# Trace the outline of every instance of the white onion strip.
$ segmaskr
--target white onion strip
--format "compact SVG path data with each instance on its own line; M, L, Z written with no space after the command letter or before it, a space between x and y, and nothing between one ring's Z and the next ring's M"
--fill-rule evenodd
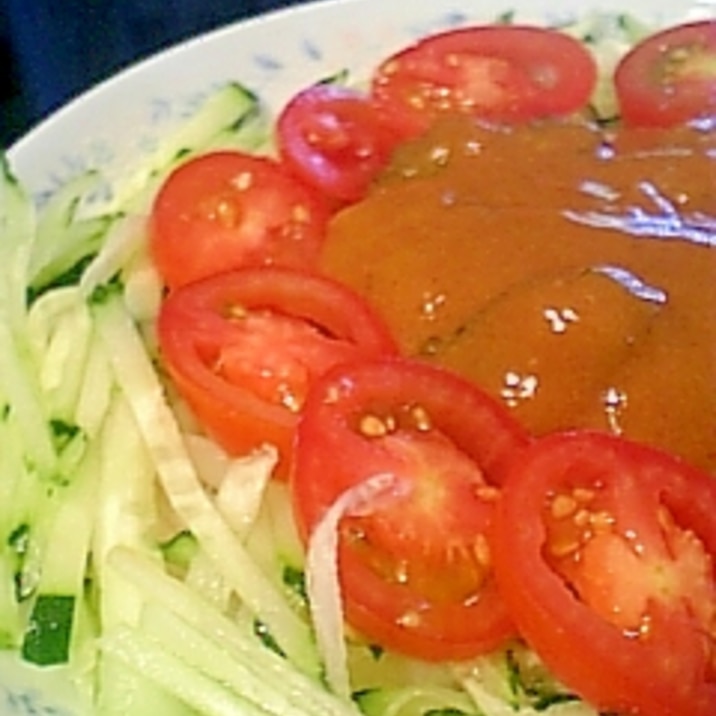
M309 542L306 560L306 578L310 609L318 648L324 664L326 680L333 693L350 699L351 688L348 670L342 597L338 573L339 522L344 516L370 513L387 500L394 499L404 493L403 485L393 474L382 473L373 476L347 489L330 506L312 533Z

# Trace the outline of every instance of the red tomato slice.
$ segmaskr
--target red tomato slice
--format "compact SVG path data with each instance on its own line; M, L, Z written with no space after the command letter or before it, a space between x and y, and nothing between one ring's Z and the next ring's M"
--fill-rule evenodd
M712 118L716 111L716 20L704 20L667 29L649 37L639 43L621 60L615 72L614 80L623 122L634 126L672 126L701 118Z
M395 352L393 340L377 316L357 295L334 281L306 272L278 267L236 269L183 287L169 294L161 307L157 327L161 353L170 377L205 429L231 454L244 454L266 442L279 448L282 475L291 451L290 446L297 419L310 384L331 366L358 357L371 357Z
M327 212L317 194L303 185L274 160L233 151L223 151L206 154L184 163L171 174L160 189L153 206L150 225L151 252L160 273L167 285L174 288L220 272L248 265L276 264L297 267L312 267L325 234Z
M319 190L332 200L342 203L356 201L363 197L371 181L387 163L394 148L403 136L384 113L362 92L335 85L316 85L300 92L285 106L277 121L277 139L283 161L303 181Z
M713 713L716 693L716 480L661 452L606 435L575 433L547 437L520 454L505 482L495 522L494 557L498 584L520 633L561 681L603 711L661 716L707 716Z
M466 113L491 121L512 123L541 118L568 115L583 108L587 104L595 85L597 75L595 61L581 43L563 33L543 28L513 25L489 25L449 31L430 36L386 59L377 69L372 79L372 93L378 102L406 118L416 134L425 130L438 114L449 111Z
M314 384L308 395L298 427L290 481L297 523L306 539L335 501L349 489L379 475L390 475L396 484L395 496L377 503L362 516L344 515L339 530L339 572L347 621L367 637L385 647L428 660L463 659L494 649L515 634L492 577L490 550L487 539L505 465L528 438L501 406L458 376L425 364L396 358L347 364L334 369Z

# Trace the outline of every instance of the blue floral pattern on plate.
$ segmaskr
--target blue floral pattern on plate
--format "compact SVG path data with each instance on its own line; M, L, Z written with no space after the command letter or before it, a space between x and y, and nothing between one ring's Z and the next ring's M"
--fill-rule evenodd
M0 713L6 716L71 716L72 712L49 701L47 696L43 691L32 690L28 691L11 689L0 684Z
M209 89L229 80L240 81L276 108L302 85L329 75L348 65L359 76L369 70L371 61L430 31L494 19L510 11L516 20L563 24L592 6L617 13L624 9L620 0L596 0L588 4L570 0L489 0L477 3L466 0L414 0L409 4L385 3L378 0L324 0L254 18L202 36L160 54L123 73L83 95L29 133L9 152L13 167L40 200L68 179L90 168L102 167L111 176L120 173L147 153L161 135L188 115ZM685 17L689 13L712 13L715 0L655 2L651 0L634 0L629 11L657 22Z
M21 664L19 659L8 653L0 653L0 716L80 716L87 712L64 672L60 669L43 670L30 668Z

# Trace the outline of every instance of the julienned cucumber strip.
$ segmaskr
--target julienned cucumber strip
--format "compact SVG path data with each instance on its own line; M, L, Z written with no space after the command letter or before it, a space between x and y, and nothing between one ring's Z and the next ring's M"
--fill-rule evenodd
M279 689L272 684L267 686L262 674L254 668L234 658L229 645L223 645L213 641L170 611L153 604L145 606L140 631L198 672L227 687L236 697L250 702L257 708L277 716L313 716L310 710L310 699L297 700L291 691L286 691L285 685Z
M135 552L125 549L117 549L109 556L108 565L122 575L140 591L154 614L158 610L172 613L194 632L221 649L231 661L258 680L266 690L280 694L290 702L292 709L310 707L310 716L354 716L358 713L354 706L328 692L321 683L297 670L285 659L266 647L249 632L243 629L206 601L204 597L179 580L168 575L158 566ZM161 639L165 648L185 648L174 644L175 638Z
M479 716L474 703L464 691L445 686L431 685L413 685L397 687L384 687L366 690L356 694L355 699L365 716L407 716L417 714L460 716Z
M93 218L82 218L77 215L85 197L98 190L102 182L101 176L95 172L88 172L67 183L51 198L40 216L29 268L29 285L31 298L50 286L61 276L67 276L71 269L84 259L94 254L102 244L104 237L115 218L109 215Z
M130 548L152 559L160 559L160 554L152 539L153 529L157 519L155 500L155 469L129 405L122 394L117 392L112 399L100 438L99 482L97 496L97 524L94 531L92 549L94 561L93 574L99 593L99 606L103 624L108 626L122 622L138 623L142 600L136 589L114 571L106 567L108 555L118 546Z
M87 437L88 441L93 441L100 431L112 399L112 394L115 389L112 373L100 340L93 329L86 359L82 383L75 408L75 422Z
M11 331L22 331L26 309L26 292L30 258L36 230L36 213L30 197L11 172L5 156L0 154L0 237L0 265L2 269L0 276L0 312L3 323L9 323Z
M221 130L201 147L201 151L208 151L228 149L234 149L246 152L259 153L270 153L273 149L273 127L269 115L265 112L255 96L250 91L236 84L228 85L246 95L251 103L237 121Z
M60 594L43 594L37 598L30 620L30 624L23 644L22 655L25 660L43 666L65 663L68 659L76 599L74 595Z
M96 604L103 631L125 624L136 626L139 622L143 600L138 590L115 570L107 568L107 556L118 545L133 549L151 560L161 559L154 544L153 531L157 521L155 470L131 411L122 393L114 389L99 439L101 455L97 501L97 518L92 547L93 561L92 575L97 596ZM153 706L160 713L169 713L164 696L155 685L114 657L100 651L95 676L97 712L103 716L115 716L150 714Z
M193 534L185 530L180 532L161 545L162 555L167 564L185 573L199 552L199 546L197 541Z
M3 428L12 429L18 450L4 450L2 491L5 496L0 534L4 539L26 525L28 550L22 556L4 544L1 557L4 580L0 603L4 643L17 646L23 630L17 594L33 597L29 625L25 630L23 653L26 659L41 664L56 664L69 659L77 608L81 605L83 583L87 562L89 521L75 469L84 454L84 442L97 436L109 405L112 378L105 360L92 359L98 355L83 297L98 284L107 280L131 260L141 234L128 218L122 222L125 228L106 248L101 262L95 262L81 290L71 287L46 292L38 302L36 298L83 259L90 259L104 245L108 229L121 217L106 215L84 218L82 212L99 190L100 177L92 173L76 178L47 203L38 223L30 199L10 172L3 157L0 178L0 227L3 237L0 254L7 270L0 279L0 393L4 408ZM241 144L242 137L255 148L266 137L256 99L236 84L217 90L195 117L157 149L151 174L155 181L183 156L212 142ZM21 572L19 591L15 586L16 574ZM111 454L127 453L113 445ZM25 303L28 297L33 301L30 314ZM152 189L148 182L136 192Z
M0 500L0 535L4 565L3 574L2 600L0 604L0 622L3 632L3 638L10 641L12 646L17 648L21 645L26 617L26 608L23 602L34 592L38 576L26 573L26 562L31 559L31 548L34 541L31 537L32 529L38 509L38 503L43 493L36 475L29 470L24 458L23 445L18 425L7 413L0 422Z
M93 716L197 716L197 712L186 703L164 689L154 678L138 669L136 663L128 663L125 655L119 656L108 649L103 652L100 664L101 673L106 673L110 681L102 686L99 694L100 698L94 706L91 712ZM125 626L120 629L133 629L134 627Z
M0 540L2 544L0 552L7 551L8 558L13 566L13 572L17 572L26 550L29 531L28 523L34 507L37 490L37 480L29 472L24 458L22 442L17 424L6 410L0 419L0 476Z
M137 254L144 249L146 241L146 229L144 220L138 216L130 215L115 223L105 238L102 248L84 270L79 282L80 288L85 296L90 296L98 288L110 282L123 271Z
M64 461L64 453L72 447L68 444L74 437L83 441L81 426L77 420L76 409L85 379L89 353L92 343L92 323L87 304L78 288L72 285L46 293L33 304L28 315L26 331L31 350L35 357L38 378L52 426L52 431L60 463Z
M128 401L156 468L159 480L173 508L193 533L222 576L245 604L269 629L283 651L298 668L316 676L321 673L311 627L293 611L280 592L261 571L214 506L202 486L188 452L175 417L166 399L163 388L136 327L124 307L118 292L109 289L96 295L91 308L117 381Z
M6 288L17 296L8 305L24 303L25 291L31 300L52 287L76 283L84 271L85 266L103 245L113 225L126 214L145 212L155 190L166 175L183 159L197 152L217 148L238 148L254 152L268 145L270 125L255 95L237 83L227 83L210 94L193 116L165 136L148 159L142 162L141 168L118 177L110 184L97 172L90 171L73 179L52 196L44 208L35 231L33 207L3 162L3 191L0 195L9 209L5 211L15 218L2 231L20 237L26 235L35 242L4 265L17 265L20 271L13 271L14 285ZM9 195L12 200L8 202L4 195Z
M14 556L10 547L3 543L0 547L0 650L13 649L18 647L22 634L22 623L19 605L16 596L16 591L14 587L16 566Z
M104 213L141 209L146 203L147 195L178 162L196 151L208 149L214 145L229 144L250 149L257 148L268 134L268 119L262 115L260 104L256 95L242 85L232 82L221 86L210 95L193 115L172 132L168 133L147 159L143 161L140 169L115 181L109 189L110 195L109 200L100 204Z
M52 432L33 358L22 341L12 332L9 324L0 319L0 394L13 418L17 422L24 447L25 459L32 470L42 478L52 480L57 478L58 457L53 443Z
M84 594L85 578L95 517L96 480L99 464L99 447L95 443L86 454L71 482L66 485L57 486L49 496L43 514L37 518L39 523L46 520L49 524L35 526L41 533L39 579L21 653L26 660L43 666L69 662L73 636L73 626Z
M18 486L14 499L25 505L24 512L14 519L27 525L26 550L18 565L20 595L31 607L23 645L23 655L27 660L44 665L66 661L69 657L75 614L82 600L93 524L97 448L76 422L75 412L92 335L88 309L77 288L69 288L47 294L33 306L27 317L25 335L31 357L27 364L34 369L30 375L37 380L45 403L43 407L56 457L55 471L51 475L30 472ZM27 459L25 454L17 459L22 463ZM60 606L65 617L57 617Z
M485 716L575 716L599 716L598 712L560 687L547 673L543 667L526 679L514 670L516 666L512 663L511 648L476 659L467 673L461 673L461 669L457 666L456 673L458 680L477 708L479 713Z
M117 628L105 636L103 647L106 653L119 659L135 670L177 696L202 716L267 716L267 712L245 699L238 696L226 687L193 668L146 636L141 630L124 626Z
M9 411L17 422L25 449L25 459L38 474L45 477L53 477L56 470L57 459L40 388L37 381L34 362L28 346L25 332L26 324L26 293L28 265L35 227L34 209L27 195L10 173L4 157L0 157L0 264L2 268L0 275L0 398L3 409Z
M571 35L585 44L593 54L599 68L597 84L590 100L590 107L596 120L602 122L618 120L619 108L612 80L614 69L622 56L637 42L654 30L633 16L626 13L622 14L599 12L587 13L578 21L559 28L564 32Z

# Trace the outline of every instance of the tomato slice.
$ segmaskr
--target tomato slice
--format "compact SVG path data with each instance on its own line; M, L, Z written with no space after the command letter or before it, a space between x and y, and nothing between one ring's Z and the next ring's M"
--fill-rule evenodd
M384 60L373 74L371 90L377 101L392 110L395 115L402 114L416 134L425 130L438 115L444 112L463 112L491 121L512 123L541 118L568 115L583 108L587 103L595 86L597 73L594 58L577 40L555 30L521 25L486 25L449 31L430 36Z
M394 148L402 138L402 134L381 109L375 105L367 94L340 85L314 85L302 91L289 101L278 118L277 127L277 138L282 159L303 181L319 190L332 200L340 203L353 202L362 198L374 177L387 163Z
M157 325L160 350L169 376L206 431L231 454L244 454L267 442L278 447L281 459L277 474L284 474L296 421L311 383L331 366L358 357L371 357L395 352L393 341L385 326L364 301L342 285L311 273L283 267L247 267L199 281L171 292L161 307Z
M498 585L520 632L560 680L600 709L612 713L642 713L651 716L712 715L716 692L716 480L664 453L607 434L575 433L553 435L533 444L518 456L504 485L495 523L494 559Z
M346 491L378 475L389 475L396 483L395 495L372 506L360 515L344 515L339 526L339 574L347 621L365 636L388 648L428 660L468 658L498 646L515 634L492 576L488 535L503 473L514 452L524 445L528 437L502 407L471 384L446 371L416 361L394 358L345 364L328 372L311 387L297 430L290 482L297 524L306 540L334 502Z
M711 119L716 111L716 20L704 20L669 28L650 36L636 45L621 60L615 71L614 81L623 121L632 126L673 126L701 118Z
M153 258L166 284L172 288L224 271L248 265L276 264L297 267L313 267L324 236L328 216L326 208L317 194L302 184L275 160L234 151L220 151L206 154L188 161L177 168L162 185L153 205L150 223L150 245Z

